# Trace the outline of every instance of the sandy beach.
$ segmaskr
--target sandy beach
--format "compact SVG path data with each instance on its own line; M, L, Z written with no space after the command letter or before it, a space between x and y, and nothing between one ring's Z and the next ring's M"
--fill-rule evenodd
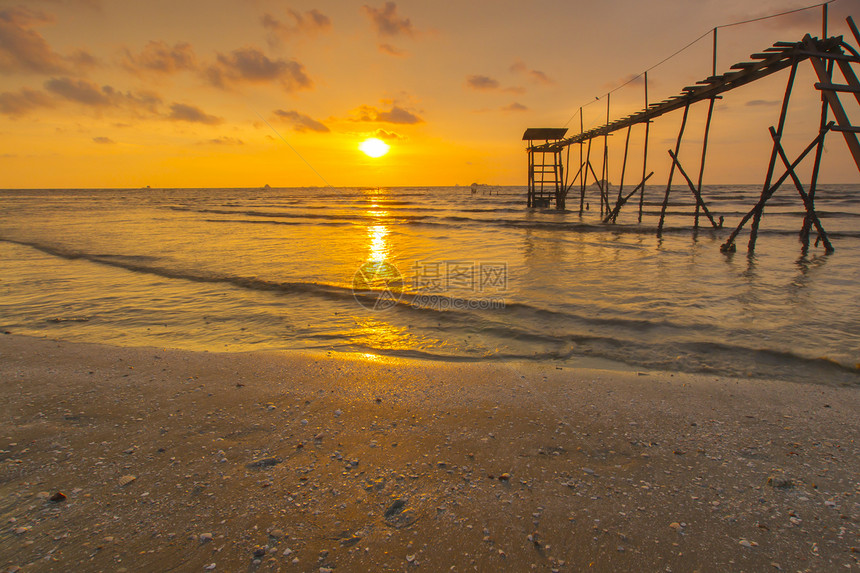
M860 489L857 437L859 400L856 388L653 372L583 370L531 364L441 363L334 354L270 353L221 354L77 344L9 335L0 337L0 383L2 387L2 565L5 571L585 571L828 571L856 569Z

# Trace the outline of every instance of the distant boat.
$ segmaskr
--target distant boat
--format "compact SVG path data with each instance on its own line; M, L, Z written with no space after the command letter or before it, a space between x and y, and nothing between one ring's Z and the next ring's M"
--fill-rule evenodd
M270 190L271 188L269 184L265 184L262 188L264 190Z

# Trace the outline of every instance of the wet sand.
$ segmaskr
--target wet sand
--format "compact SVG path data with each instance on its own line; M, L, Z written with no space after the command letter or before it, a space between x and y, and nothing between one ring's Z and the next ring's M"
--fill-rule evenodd
M857 570L860 527L859 389L768 380L741 380L674 373L592 370L532 364L440 363L319 353L197 353L149 348L120 348L0 335L0 424L0 567L15 571L799 571Z

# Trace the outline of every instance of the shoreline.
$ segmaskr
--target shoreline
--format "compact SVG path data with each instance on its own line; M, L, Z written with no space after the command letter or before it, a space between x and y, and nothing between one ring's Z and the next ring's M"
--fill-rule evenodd
M860 460L858 452L860 397L857 388L679 373L594 370L528 363L439 362L318 352L260 352L228 354L110 346L7 335L0 337L0 382L3 393L0 566L28 571L206 570L296 571L599 570L802 570L858 568L860 524Z

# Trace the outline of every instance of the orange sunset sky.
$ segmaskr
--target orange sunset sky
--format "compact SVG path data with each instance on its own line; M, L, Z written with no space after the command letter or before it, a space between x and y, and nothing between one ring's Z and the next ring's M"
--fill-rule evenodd
M153 0L0 0L0 169L3 188L99 187L356 186L526 184L526 157L521 136L526 127L580 127L580 105L586 130L605 120L606 94L717 26L810 5L810 1L686 0L397 1ZM767 127L776 123L788 72L781 72L762 82L727 93L716 109L705 183L758 183L763 179L771 147ZM776 19L719 30L718 73L779 41L799 41L805 33L821 36L821 7ZM711 74L712 37L708 35L678 56L648 71L650 101L658 101ZM801 65L786 132L789 154L795 154L817 134L819 101L810 64ZM858 183L858 172L838 134L829 135L821 179L833 183ZM670 166L666 150L673 146L681 115L678 111L654 124L650 150L657 181ZM641 76L610 95L611 117L627 115L644 105ZM681 160L697 167L706 103L693 108ZM838 0L829 6L829 32L851 38L843 19L850 14L860 21L860 0ZM374 160L358 150L359 143L374 135L391 145L389 154ZM613 137L609 180L618 180L622 133ZM642 134L633 130L634 150Z

